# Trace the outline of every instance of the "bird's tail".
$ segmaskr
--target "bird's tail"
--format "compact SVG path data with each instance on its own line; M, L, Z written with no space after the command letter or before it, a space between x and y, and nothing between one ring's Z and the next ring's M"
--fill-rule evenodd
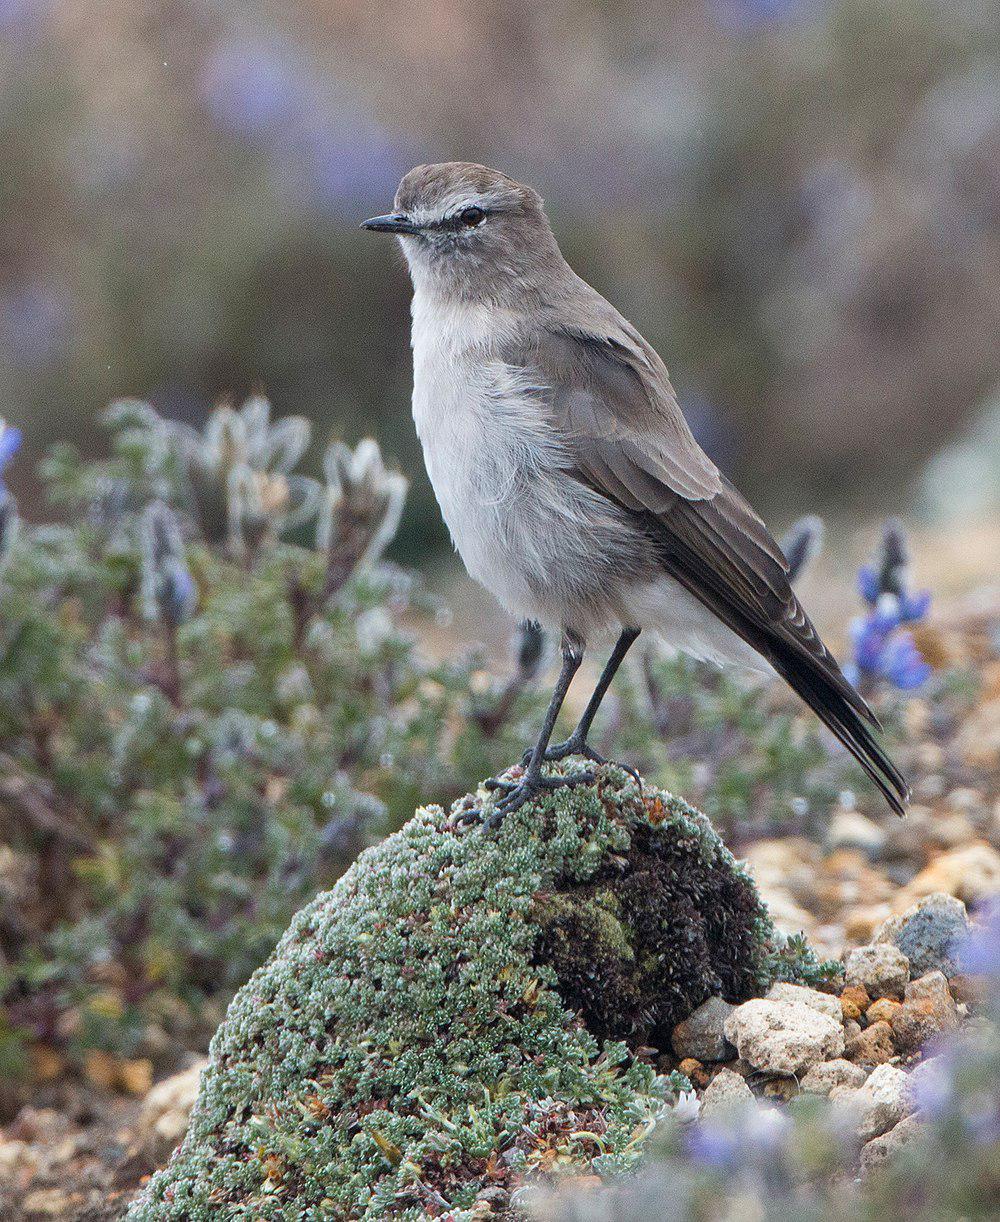
M895 813L902 816L910 796L910 789L905 779L876 739L873 728L881 729L879 722L866 703L848 683L831 656L827 666L810 656L804 657L797 649L780 647L783 642L767 652L774 668L848 750L878 787Z

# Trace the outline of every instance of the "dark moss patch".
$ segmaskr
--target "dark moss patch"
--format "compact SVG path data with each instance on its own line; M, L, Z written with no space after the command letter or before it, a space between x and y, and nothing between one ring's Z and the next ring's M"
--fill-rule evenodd
M668 1047L671 1028L710 996L717 994L734 1003L758 994L766 968L766 952L761 935L769 920L751 882L720 844L708 842L694 810L635 828L627 851L608 856L592 878L583 883L568 876L557 879L553 890L538 895L534 915L543 932L536 947L536 961L555 970L561 997L580 1013L588 1028L601 1038L626 1040L630 1046ZM662 811L662 800L654 796L649 805Z

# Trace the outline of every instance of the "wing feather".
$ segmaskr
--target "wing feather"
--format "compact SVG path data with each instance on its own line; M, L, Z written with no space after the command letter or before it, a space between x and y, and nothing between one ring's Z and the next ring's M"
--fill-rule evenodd
M531 339L503 356L532 370L558 436L571 455L572 474L637 517L655 541L666 571L774 666L859 761L899 813L908 794L906 783L872 735L870 727L879 725L867 704L844 676L790 586L787 561L761 519L707 457L690 432L660 357L616 311L595 294L586 324L552 315Z

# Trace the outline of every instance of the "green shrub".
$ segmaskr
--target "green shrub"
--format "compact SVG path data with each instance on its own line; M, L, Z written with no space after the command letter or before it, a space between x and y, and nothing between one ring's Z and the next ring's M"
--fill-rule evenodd
M324 484L294 474L308 440L308 426L296 417L272 423L266 402L253 399L239 411L217 408L203 434L162 419L148 406L128 402L110 410L114 457L93 464L62 446L43 465L44 480L65 521L4 531L7 547L0 583L0 885L0 1055L13 1068L28 1044L54 1045L77 1056L92 1047L121 1055L160 1055L208 1038L231 991L265 958L298 906L336 879L362 845L398 825L418 801L464 792L473 777L518 755L527 736L521 691L489 726L470 715L473 658L433 665L419 654L403 620L434 611L410 575L379 560L398 520L406 481L385 470L375 442L326 451Z

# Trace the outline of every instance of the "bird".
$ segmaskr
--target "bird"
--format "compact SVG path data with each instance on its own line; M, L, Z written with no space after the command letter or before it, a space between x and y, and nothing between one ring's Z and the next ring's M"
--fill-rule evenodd
M597 764L606 762L587 741L594 717L620 665L642 632L649 631L673 649L703 660L777 674L799 695L858 762L899 815L910 797L907 783L875 737L881 727L867 703L844 675L791 588L788 561L760 517L697 443L683 414L663 361L634 325L569 266L559 248L538 192L494 169L465 161L416 166L402 177L390 213L369 218L361 227L397 237L412 280L413 415L428 474L447 527L467 570L516 618L560 634L561 668L538 735L518 779L492 779L493 807L485 822L494 825L541 792L594 779L590 770L548 775L542 765L573 755ZM565 742L549 745L558 715L589 642L610 631L618 637L576 728Z

